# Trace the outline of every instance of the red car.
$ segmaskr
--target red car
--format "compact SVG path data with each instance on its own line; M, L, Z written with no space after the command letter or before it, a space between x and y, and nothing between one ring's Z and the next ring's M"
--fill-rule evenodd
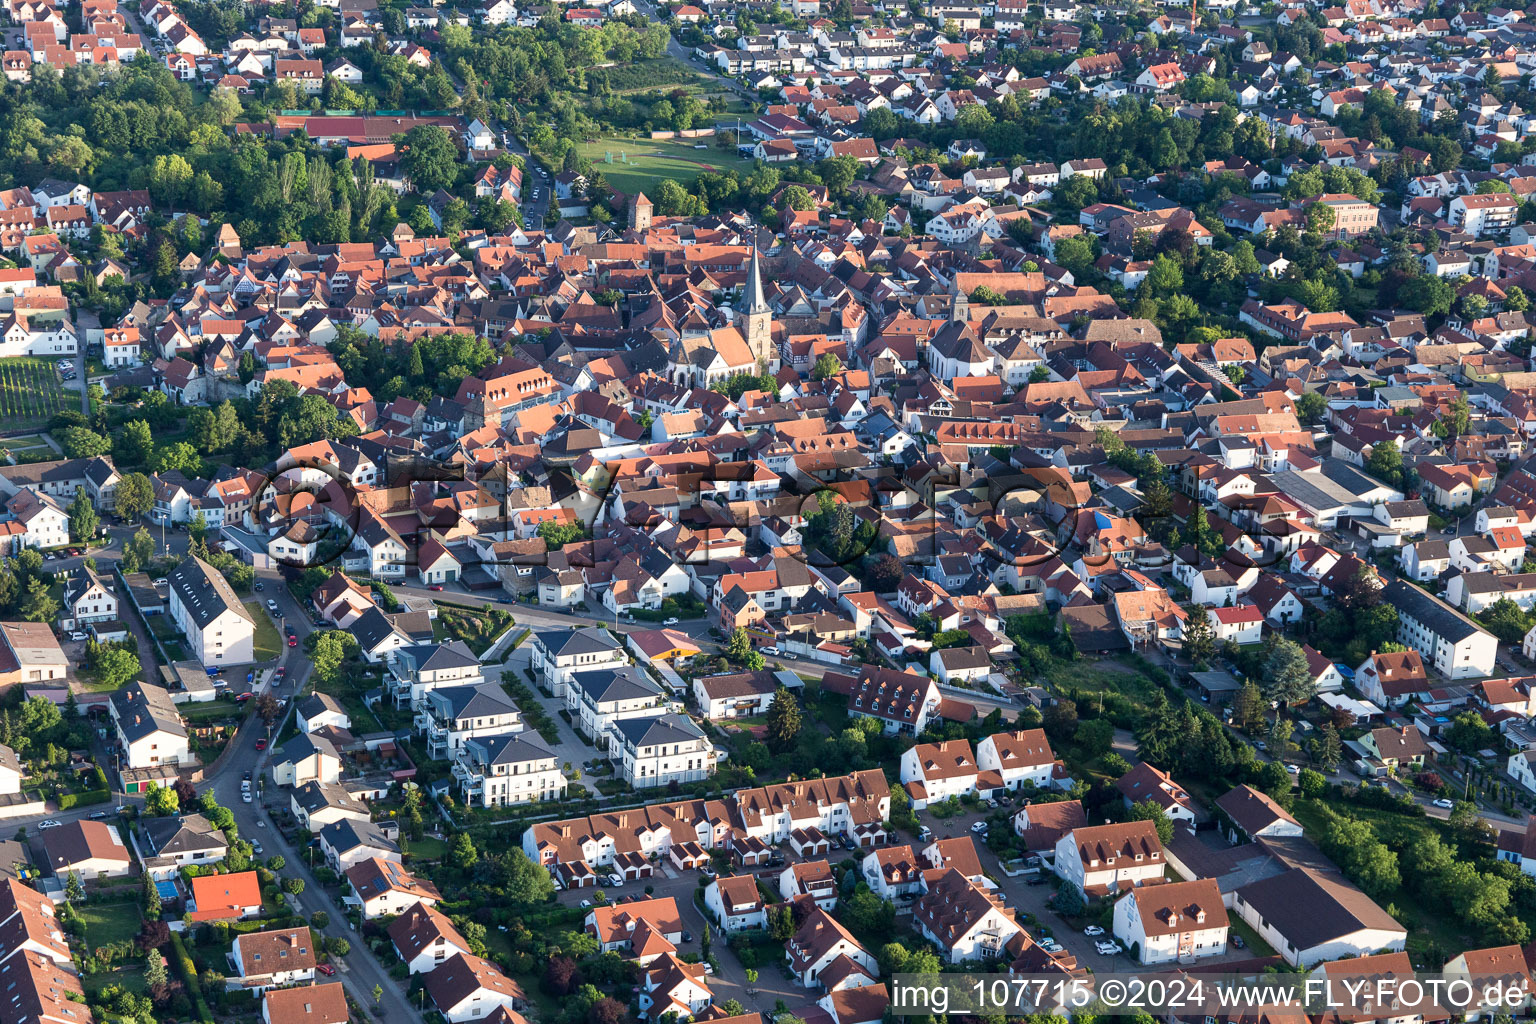
M323 974L327 976L333 976L336 972L335 968L329 964L323 963L317 965L317 969Z
M297 637L293 635L290 635L287 642L289 647L296 647L298 643Z
M445 590L444 586L439 584L435 584L428 587L429 591L441 592Z
M247 691L236 696L237 703L243 703L252 699L253 694Z
M275 678L280 680L285 678L287 673L286 667L278 667L274 674Z
M267 740L263 738L258 738L255 744L255 748L258 752L263 751L267 748Z

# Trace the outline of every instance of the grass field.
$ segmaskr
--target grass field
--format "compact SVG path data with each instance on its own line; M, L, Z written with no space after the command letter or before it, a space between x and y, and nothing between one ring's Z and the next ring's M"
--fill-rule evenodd
M21 357L0 359L0 422L8 428L38 428L46 425L53 415L65 408L78 408L79 397L75 394L66 394L61 385L53 362L36 358ZM39 438L24 438L35 446Z
M654 190L660 181L669 179L685 185L702 172L734 169L743 175L751 169L753 161L738 157L734 150L725 151L714 147L712 136L696 140L654 140L605 136L592 143L578 143L580 155L587 157L615 189L632 195L635 191ZM612 153L613 163L604 162L607 153ZM620 162L620 153L627 157L628 163ZM695 144L705 145L706 149L694 149Z
M255 631L253 645L255 661L260 662L274 660L280 655L285 642L261 601L244 602L244 606L251 615L255 624Z
M78 907L86 926L87 947L93 949L107 944L132 940L138 933L141 923L141 915L136 901L122 901L111 903L88 902Z
M0 444L14 452L20 453L38 450L52 450L47 441L41 435L34 434L18 437L8 437L0 440Z

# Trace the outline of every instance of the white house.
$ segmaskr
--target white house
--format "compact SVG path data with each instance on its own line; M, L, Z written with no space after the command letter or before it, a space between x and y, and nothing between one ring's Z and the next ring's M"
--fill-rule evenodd
M1381 950L1404 950L1407 930L1360 890L1344 880L1306 868L1297 868L1241 886L1229 894L1230 910L1251 927L1292 966L1307 966L1351 956L1362 957Z
M756 879L751 875L733 875L719 877L711 881L705 891L705 905L721 928L728 932L766 928L767 922L765 905L757 887Z
M941 875L914 904L913 920L919 934L938 946L943 957L951 964L992 959L1001 955L1010 940L1022 931L1012 910L1004 906L1000 895L969 880L963 872L951 867Z
M977 792L981 773L969 741L963 738L936 743L919 744L905 751L900 760L901 780L909 794L914 810L920 810L932 803ZM1001 775L994 769L987 772L989 783L984 789L990 790L1001 787Z
M535 733L522 732L469 737L458 751L452 771L461 788L465 802L472 806L489 807L558 799L564 795L568 784L557 757Z
M694 722L683 714L666 714L651 718L628 718L613 723L620 763L620 776L634 788L651 788L699 781L715 773L718 754L709 740Z
M124 761L128 768L149 768L190 762L188 732L165 687L135 681L112 694L109 707L119 745L124 752Z
M554 696L563 697L572 672L622 666L628 663L622 644L605 630L594 627L578 629L547 630L535 632L529 644L532 669L542 688Z
M230 959L236 969L236 975L226 978L226 988L233 990L256 991L313 981L317 963L312 934L308 927L295 927L236 935L232 945Z
M790 971L802 986L809 988L819 986L822 972L840 958L845 958L858 966L866 976L865 984L873 983L879 977L879 969L875 959L839 922L824 910L817 908L808 913L795 935L785 945L785 955Z
M425 986L428 998L449 1024L465 1024L491 1017L498 1009L509 1011L519 1008L525 1003L525 996L520 986L489 961L469 953L458 953L426 975Z
M432 907L442 898L432 882L419 879L400 863L380 858L369 858L348 868L346 876L353 898L359 902L365 921L387 916L392 917L402 914L419 902Z
M1200 879L1135 888L1119 900L1114 909L1113 934L1130 953L1133 960L1147 965L1171 962L1185 963L1226 953L1228 917L1216 879Z
M1153 824L1146 820L1078 828L1063 836L1056 845L1054 869L1058 877L1072 884L1085 894L1106 894L1163 878L1165 863L1163 847Z
M169 611L172 619L187 638L194 656L205 667L244 664L254 660L254 620L221 572L195 556L188 556L169 576Z
M1496 673L1497 639L1441 600L1402 580L1393 580L1382 592L1382 600L1396 609L1399 615L1398 640L1420 652L1427 666L1449 679L1485 677Z
M980 740L976 749L976 765L980 772L997 771L1003 787L1011 791L1027 784L1039 789L1049 788L1054 781L1056 757L1042 728L992 734Z

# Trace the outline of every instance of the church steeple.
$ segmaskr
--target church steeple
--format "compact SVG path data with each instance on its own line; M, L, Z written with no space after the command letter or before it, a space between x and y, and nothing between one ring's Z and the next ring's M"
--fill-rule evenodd
M772 330L772 310L767 300L763 286L759 250L754 244L748 271L748 275L741 302L737 311L740 329L749 349L763 371L774 372L778 363L777 354L773 351Z
M754 245L750 262L743 302L744 311L749 314L771 312L764 293L762 282L759 249Z

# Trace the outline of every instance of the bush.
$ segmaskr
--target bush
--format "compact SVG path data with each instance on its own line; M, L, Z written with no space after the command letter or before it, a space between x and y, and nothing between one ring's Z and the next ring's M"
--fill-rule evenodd
M57 798L59 810L67 810L77 807L107 802L113 796L108 788L77 793L58 793Z
M185 985L200 1020L210 1022L214 1020L213 1014L203 994L194 962L187 952L179 935L173 932L170 937L171 952L170 963Z

